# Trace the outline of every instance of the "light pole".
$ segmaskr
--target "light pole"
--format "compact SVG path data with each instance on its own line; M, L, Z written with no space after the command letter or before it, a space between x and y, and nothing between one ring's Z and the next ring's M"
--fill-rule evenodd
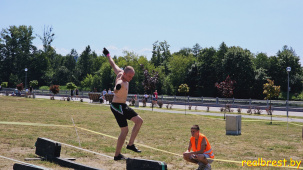
M286 69L288 76L288 81L287 94L287 130L288 128L288 117L289 103L289 72L291 71L291 67L287 67Z
M25 69L25 74L26 72L25 79L25 90L27 86L27 73L28 69L26 67Z

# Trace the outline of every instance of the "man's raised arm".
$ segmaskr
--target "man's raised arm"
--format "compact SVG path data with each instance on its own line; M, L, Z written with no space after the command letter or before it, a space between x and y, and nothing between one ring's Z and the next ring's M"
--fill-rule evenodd
M118 67L115 63L114 61L110 56L110 55L109 51L105 48L103 50L103 54L107 57L110 63L110 64L114 70L114 71L116 75L120 72L123 71L123 70Z

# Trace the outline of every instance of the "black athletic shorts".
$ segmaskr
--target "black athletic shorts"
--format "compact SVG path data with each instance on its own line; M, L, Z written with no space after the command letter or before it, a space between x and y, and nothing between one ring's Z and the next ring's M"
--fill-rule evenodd
M136 112L124 103L111 103L111 105L110 107L114 115L119 126L120 127L124 127L128 126L127 120L126 119L130 120L132 118L138 115Z

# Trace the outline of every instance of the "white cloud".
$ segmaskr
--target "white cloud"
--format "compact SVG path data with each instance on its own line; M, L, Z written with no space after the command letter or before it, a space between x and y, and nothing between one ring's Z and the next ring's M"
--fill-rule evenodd
M36 46L37 48L37 50L43 50L43 45L41 44Z
M152 54L152 49L150 48L142 48L144 49L139 49L138 52L143 54L147 54L148 52L148 54Z
M60 54L64 56L70 53L71 50L68 50L64 48L56 48L55 46L56 53Z

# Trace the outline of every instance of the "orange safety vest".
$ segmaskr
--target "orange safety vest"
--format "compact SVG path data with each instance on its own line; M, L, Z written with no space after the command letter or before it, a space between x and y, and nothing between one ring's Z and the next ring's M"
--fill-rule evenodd
M190 139L191 143L191 147L194 152L199 151L201 150L201 146L203 138L205 138L207 144L205 149L203 153L209 155L210 158L214 158L214 155L210 144L209 143L209 142L206 136L201 133L199 133L198 144L196 149L195 137L191 137Z

